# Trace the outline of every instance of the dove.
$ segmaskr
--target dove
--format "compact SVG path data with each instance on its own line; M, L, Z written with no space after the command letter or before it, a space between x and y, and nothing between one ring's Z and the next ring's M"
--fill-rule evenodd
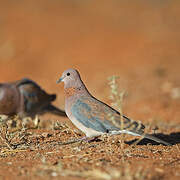
M65 104L65 111L68 117L76 127L82 131L86 136L82 139L91 138L96 138L104 134L111 135L115 135L124 133L149 139L165 145L171 145L171 144L160 139L154 136L149 134L145 134L144 130L145 126L141 123L132 120L124 115L122 115L116 110L110 106L92 96L81 79L80 75L78 71L74 69L69 69L64 71L61 77L57 81L57 83L64 82ZM123 130L121 127L123 123ZM121 124L122 120L124 122ZM113 121L112 118L110 118L113 117Z
M31 80L27 78L23 78L23 79L16 81L8 83L1 83L0 86L0 114L11 115L17 115L21 118L28 117L34 118L35 116L39 114L43 114L47 112L50 112L54 114L62 116L66 116L65 112L59 109L50 103L56 99L56 95L54 94L49 94L44 91L38 84Z

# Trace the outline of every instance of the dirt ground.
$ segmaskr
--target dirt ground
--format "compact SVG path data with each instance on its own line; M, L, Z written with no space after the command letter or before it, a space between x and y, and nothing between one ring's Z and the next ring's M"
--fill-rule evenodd
M118 83L120 91L125 90L126 94L123 103L123 113L132 119L142 121L147 127L147 132L153 135L155 127L157 136L173 144L172 146L164 146L145 139L135 144L136 137L126 136L101 137L98 141L89 143L85 142L79 142L71 144L65 143L84 136L79 130L72 125L69 119L48 114L39 117L40 123L37 129L32 128L15 130L1 126L0 155L0 179L103 179L107 180L114 179L134 180L138 179L159 180L180 179L180 48L180 4L179 0L169 1L154 0L146 1L133 1L121 0L117 1L69 0L39 0L23 1L0 0L0 82L17 80L23 77L31 78L42 86L48 93L57 93L57 99L54 104L63 109L64 103L63 84L56 84L56 81L64 70L68 68L76 68L80 71L82 78L89 90L94 96L108 104L112 103L109 97L111 90L107 78L113 75L119 76ZM10 148L4 138L7 133L12 145ZM29 127L34 127L31 121Z

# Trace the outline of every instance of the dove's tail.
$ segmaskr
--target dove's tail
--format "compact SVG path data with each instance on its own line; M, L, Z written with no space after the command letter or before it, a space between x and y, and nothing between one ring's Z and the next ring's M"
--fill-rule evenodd
M51 104L50 104L43 109L44 112L48 112L56 115L63 116L67 116L66 113L62 110L56 107Z
M51 96L50 94L50 101L54 101L56 98L56 94L52 94Z
M149 134L144 134L146 135L142 135L143 137L154 141L160 143L161 143L168 146L173 145L169 143L154 136Z
M126 134L127 134L135 136L138 136L149 139L154 141L168 146L173 145L169 143L154 136L149 134L143 134L127 130L120 130L118 131L111 131L111 134L123 134L121 133Z

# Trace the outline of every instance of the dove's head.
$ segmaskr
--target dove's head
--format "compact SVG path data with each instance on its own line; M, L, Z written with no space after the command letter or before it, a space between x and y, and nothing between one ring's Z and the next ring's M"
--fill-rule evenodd
M57 83L64 82L65 86L65 88L74 87L76 87L82 85L82 82L78 71L74 69L69 69L65 71L64 71L62 75L58 81L57 82Z

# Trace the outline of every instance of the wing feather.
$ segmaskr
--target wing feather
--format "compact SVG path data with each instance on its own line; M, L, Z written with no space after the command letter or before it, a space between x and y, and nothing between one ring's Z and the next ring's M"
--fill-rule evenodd
M71 109L73 116L84 125L89 128L91 128L97 131L104 132L114 131L118 131L121 130L121 126L120 113L111 107L104 103L98 100L93 97L80 97L74 104ZM123 129L124 129L141 134L143 133L144 125L135 121L131 120L125 116L123 114Z

